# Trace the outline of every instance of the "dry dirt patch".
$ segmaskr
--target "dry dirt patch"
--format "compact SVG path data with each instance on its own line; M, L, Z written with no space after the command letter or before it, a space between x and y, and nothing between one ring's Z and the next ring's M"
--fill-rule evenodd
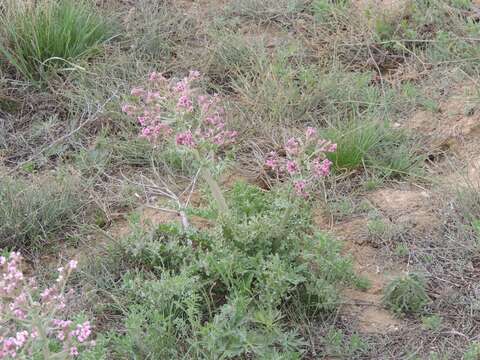
M389 312L382 307L382 300L383 290L390 280L402 273L399 268L394 268L393 264L385 263L379 256L377 250L360 240L365 237L365 230L367 227L367 219L357 219L349 222L338 224L333 230L338 237L346 242L345 252L353 257L353 265L357 274L368 279L371 285L369 289L365 291L350 289L344 290L344 296L348 299L342 311L346 316L354 316L357 321L358 330L363 333L382 333L398 330L401 325L401 321L396 318Z
M386 258L378 249L371 245L375 243L369 234L368 227L369 218L361 217L352 219L331 225L330 229L334 236L345 243L344 253L352 256L353 265L357 274L368 279L371 285L366 291L348 289L343 292L347 302L341 309L342 316L355 319L358 331L367 334L380 334L397 331L405 325L403 321L397 318L390 312L384 309L382 303L383 292L386 286L395 278L403 275L407 269L406 265L397 264ZM386 188L370 193L366 197L374 208L393 223L402 225L418 236L423 236L434 231L438 224L435 216L431 195L427 190L408 188ZM316 215L316 222L318 226L325 229L329 221L324 216Z
M346 300L340 311L342 315L349 319L354 318L359 332L367 334L379 334L397 330L402 326L402 322L382 307L382 298L383 290L390 280L402 273L400 268L380 258L377 250L367 244L367 219L363 218L359 218L339 223L332 226L331 231L338 239L342 240L345 244L344 252L352 257L353 265L355 272L359 275L368 279L370 283L370 288L364 291L349 289L344 290L343 294ZM328 220L319 215L315 220L318 226L324 228Z
M480 146L480 107L475 96L477 89L475 84L465 84L449 90L451 95L444 100L440 101L438 112L434 113L429 111L419 110L405 123L405 127L416 133L424 136L430 153L445 153L453 155L454 159L449 163L438 165L447 168L442 171L444 176L440 177L440 182L448 185L457 184L480 186L479 170L480 162L480 154L478 150Z
M448 91L452 94L447 98L439 102L438 107L438 111L434 113L429 111L421 110L417 111L405 124L406 128L426 136L429 140L430 145L435 146L446 146L455 150L460 150L461 146L470 141L477 140L480 133L480 109L477 102L474 97L477 90L475 84L466 84Z
M431 195L428 191L419 189L418 190L406 189L381 189L371 194L368 198L375 207L378 210L393 223L401 225L418 234L423 234L431 232L437 227L438 221L431 203Z

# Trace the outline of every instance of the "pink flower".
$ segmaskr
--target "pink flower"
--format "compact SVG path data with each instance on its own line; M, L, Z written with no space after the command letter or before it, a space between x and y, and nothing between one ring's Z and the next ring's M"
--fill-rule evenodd
M316 158L312 163L313 166L312 171L314 176L318 178L319 177L323 177L328 176L330 172L330 168L332 164L331 160L325 159L321 162L319 158Z
M197 98L198 103L201 105L202 105L209 102L209 97L205 95L199 95Z
M295 138L291 138L286 142L285 147L285 149L288 155L297 155L299 151L299 143Z
M55 319L52 321L54 325L64 329L68 328L72 323L72 321L68 320L63 320Z
M163 123L158 123L160 124L155 125L153 129L154 134L155 136L162 135L167 135L171 134L172 130L168 125Z
M277 163L276 159L267 159L266 161L266 165L272 169L275 170L277 167Z
M58 303L56 305L59 310L65 309L66 305L65 301L64 300L60 295L57 299L58 301Z
M223 145L225 142L225 138L223 133L219 133L213 137L213 143L217 145Z
M337 149L337 144L333 143L335 144L331 144L327 147L326 152L335 152Z
M158 76L158 73L154 71L151 73L150 73L149 77L149 81L153 81L152 82L156 80L157 80Z
M294 174L298 172L299 170L299 168L296 162L294 161L288 160L286 166L287 172L290 174Z
M167 79L162 75L164 74L160 73L153 71L155 72L150 73L149 77L149 81L152 82L160 81L164 81Z
M52 296L55 293L56 289L54 288L47 288L40 294L43 301L48 301Z
M277 170L279 167L278 159L278 155L275 151L271 151L268 155L266 161L265 160L265 165L273 170Z
M137 97L139 97L144 95L145 91L144 89L139 87L136 87L131 90L131 95Z
M145 126L147 121L146 117L142 116L138 117L137 119L140 124L140 125Z
M146 128L143 128L141 133L141 137L149 137L151 135L152 131L149 127L144 127Z
M15 309L13 312L14 316L19 319L22 320L24 320L26 317L26 315L24 311L20 309Z
M178 93L182 93L187 92L188 88L188 83L185 79L176 83L173 89Z
M25 277L19 269L21 257L18 253L4 259L4 265L0 269L0 295L2 299L0 303L0 311L2 319L9 319L27 319L26 323L15 321L2 329L0 337L0 359L16 357L20 352L24 356L29 357L36 347L40 331L49 337L53 336L62 341L68 341L64 345L68 350L73 336L80 342L86 341L92 332L89 321L77 326L75 330L71 331L72 322L68 320L51 319L50 316L66 307L66 298L64 294L63 284L55 285L40 292L35 284L34 278L27 277L24 281L18 281ZM67 263L67 266L58 268L60 279L69 275L70 270L77 268L77 260L72 260ZM30 324L31 315L39 320L38 325ZM13 292L10 294L3 292L5 287ZM22 329L25 324L32 331L27 331ZM39 291L41 300L36 302ZM28 299L34 299L33 304ZM72 351L73 355L79 352ZM67 291L67 296L71 293Z
M70 348L70 356L75 357L79 355L79 353L77 347L74 346Z
M315 128L311 127L307 127L306 132L306 138L309 139L310 139L316 136L317 132L317 130Z
M188 112L192 112L193 110L193 106L192 102L187 95L182 95L179 99L177 103L177 108L184 109Z
M225 132L225 136L231 141L235 140L238 135L238 132L234 130L232 131L227 131Z
M294 182L294 188L295 192L297 195L305 198L308 197L308 194L305 190L307 185L305 180L298 180Z
M12 357L10 358L15 358L16 356L16 351L15 351L17 347L16 344L16 339L12 337L10 337L3 340L3 345L1 351L0 349L0 353L3 353L4 357L2 358L6 358L8 356Z
M90 323L91 322L87 321L82 324L77 325L77 328L72 333L73 336L76 336L79 342L82 343L89 337L91 333L91 328Z
M28 332L24 330L25 331L17 332L16 334L15 343L17 347L17 349L23 346L28 338L29 336Z
M223 123L222 118L217 115L213 115L213 116L206 117L204 121L206 123L204 124L215 126Z
M140 97L133 106L125 106L121 109L130 114L138 116L141 137L145 137L154 142L160 136L176 134L174 138L177 145L194 146L205 144L215 144L219 146L224 146L235 141L238 132L228 130L224 117L225 111L219 104L219 95L199 94L197 88L191 88L193 82L201 77L200 71L192 70L188 75L179 81L163 86L158 82L166 79L160 74L155 72L149 73L149 86L144 88L140 87L132 89L132 94ZM191 112L191 116L183 116ZM184 131L191 128L191 131Z
M181 145L189 147L194 147L195 145L192 134L190 131L187 131L177 134L176 139L176 143L177 145Z

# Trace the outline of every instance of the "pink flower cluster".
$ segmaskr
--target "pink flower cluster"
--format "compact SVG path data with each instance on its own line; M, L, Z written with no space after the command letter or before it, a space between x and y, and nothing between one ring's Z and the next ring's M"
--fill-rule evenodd
M67 339L71 340L71 339L75 338L79 343L83 343L87 340L91 333L91 326L89 321L79 324L75 328L72 321L68 320L64 320L54 319L52 322L57 333L56 338L61 341L65 341Z
M309 196L309 191L316 182L330 174L332 162L326 158L326 153L331 153L336 151L337 145L325 140L319 138L316 129L308 127L303 138L289 138L285 143L282 150L278 152L274 151L270 152L265 160L265 164L267 168L274 171L278 177L287 177L292 181L294 190L297 195L305 198Z
M66 267L59 267L56 283L42 291L38 289L34 278L25 276L21 269L22 261L21 255L13 251L8 257L0 256L0 321L2 325L0 329L0 359L14 358L18 356L27 354L31 358L33 349L41 348L46 343L55 339L62 343L61 353L73 357L79 355L78 346L83 344L91 334L91 327L88 321L78 325L69 320L62 320L56 319L56 315L62 313L68 304L67 297L72 291L68 292L66 297L64 290L65 284L70 274L77 266L77 260L70 260Z
M218 95L213 95L202 94L199 88L195 87L195 82L201 79L201 74L197 71L190 71L188 76L179 81L170 81L161 74L154 72L150 74L148 84L145 88L136 87L130 91L135 100L135 104L124 104L121 110L129 116L136 116L141 128L140 136L154 142L160 139L174 139L177 145L193 148L205 145L214 145L218 147L230 145L236 140L237 131L226 130L225 111L221 105Z

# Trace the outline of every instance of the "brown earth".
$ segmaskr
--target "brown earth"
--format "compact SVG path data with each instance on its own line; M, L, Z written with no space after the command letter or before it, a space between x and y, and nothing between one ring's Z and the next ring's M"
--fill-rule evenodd
M395 263L386 257L375 247L375 243L368 231L368 218L360 217L332 224L332 219L328 219L323 213L318 213L315 218L316 224L324 230L328 228L334 236L345 243L344 253L351 256L356 273L368 279L371 285L366 291L347 289L343 291L346 301L340 313L347 319L355 318L354 322L358 331L367 334L380 334L398 330L406 324L382 307L382 301L383 291L390 281L408 271L408 265ZM424 236L432 232L437 228L438 222L433 210L432 196L426 189L407 187L409 188L389 188L381 189L366 195L366 199L370 202L374 209L395 224L401 225L418 236Z
M439 224L431 205L431 195L428 191L420 189L416 190L410 189L381 189L369 195L368 197L372 204L387 218L395 224L398 224L408 228L410 231L414 231L417 235L424 234L429 232Z
M382 307L382 296L383 290L390 280L401 274L401 269L390 263L386 263L372 246L368 245L367 223L367 219L359 218L338 223L332 226L331 231L334 236L345 243L344 253L351 256L355 272L368 280L371 286L365 291L353 289L344 289L343 294L346 300L340 311L342 316L348 319L353 319L358 331L365 334L374 333L378 334L398 330L403 323ZM328 221L323 215L319 214L314 218L318 226L324 229Z
M446 99L439 102L438 111L434 113L429 111L419 110L403 125L417 134L421 134L425 139L430 153L444 153L454 156L438 165L442 168L438 172L442 175L439 180L442 185L461 185L480 187L480 154L478 150L480 146L480 108L477 95L478 84L467 83L449 90L450 94Z
M348 299L342 311L349 317L353 316L357 318L357 322L358 330L363 333L381 333L398 330L402 323L389 312L382 307L382 298L383 290L390 280L402 273L399 269L394 269L393 264L386 263L378 255L377 250L365 243L359 242L362 238L362 234L367 227L367 223L366 219L358 219L350 222L338 224L334 230L335 234L346 242L345 252L352 256L354 269L359 276L363 276L369 280L371 286L367 291L363 291L352 289L346 289L343 294Z

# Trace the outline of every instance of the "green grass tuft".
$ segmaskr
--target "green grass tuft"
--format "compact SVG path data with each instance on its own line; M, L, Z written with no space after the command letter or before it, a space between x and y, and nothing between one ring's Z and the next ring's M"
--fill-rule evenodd
M330 160L334 163L334 167L338 170L354 170L362 167L369 168L375 171L377 175L383 178L390 178L416 174L420 172L420 168L422 157L418 154L418 150L413 141L406 133L400 130L392 128L385 123L380 123L376 121L366 120L361 121L354 121L340 122L324 132L326 137L337 144L337 151L329 156Z
M41 80L53 69L67 69L76 68L74 62L81 58L94 54L98 50L100 45L109 39L113 35L109 24L87 1L59 0L61 1L42 0L32 4L22 1L15 1L9 0L5 5L5 11L0 16L0 24L2 28L0 35L0 53L17 72L29 80Z

